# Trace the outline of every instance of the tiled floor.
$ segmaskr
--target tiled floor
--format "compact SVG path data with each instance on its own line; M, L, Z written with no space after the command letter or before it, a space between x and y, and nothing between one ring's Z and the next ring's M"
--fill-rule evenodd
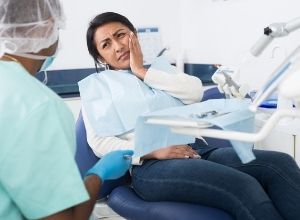
M92 217L92 220L127 220L121 217L103 217L101 218L95 218L93 219Z
M94 208L93 215L93 220L125 220L125 219L121 217L117 214L109 207L108 206L105 202L97 202Z
M109 218L105 218L105 220L107 219L108 220L126 220L124 218L120 217L113 217Z
M102 218L95 218L91 220L127 220L121 217L104 217Z

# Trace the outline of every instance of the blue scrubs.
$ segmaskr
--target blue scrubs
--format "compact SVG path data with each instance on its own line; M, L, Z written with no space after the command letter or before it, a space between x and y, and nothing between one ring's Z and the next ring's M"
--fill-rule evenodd
M0 61L0 152L0 219L12 220L21 219L37 219L48 216L88 200L88 195L85 188L74 160L75 140L75 129L73 116L67 107L59 97L49 89L29 74L22 66L15 62Z

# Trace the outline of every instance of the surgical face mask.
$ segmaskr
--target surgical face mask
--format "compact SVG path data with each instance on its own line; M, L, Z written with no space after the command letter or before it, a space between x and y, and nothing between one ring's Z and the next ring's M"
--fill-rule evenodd
M53 62L57 55L57 54L61 47L60 42L61 41L55 40L58 41L58 44L55 52L54 55L50 56L39 55L35 54L23 53L12 53L14 54L18 56L19 56L31 59L40 60L44 60L44 61L41 67L37 72L46 71Z
M53 62L56 57L56 55L52 55L54 56L47 57L44 62L39 71L44 71L48 69L48 68Z
M55 54L51 56L47 56L32 54L27 54L23 53L25 54L15 54L15 55L27 58L38 60L44 60L44 61L41 67L38 72L47 70L47 69L53 62L56 57L57 52L56 54L55 52Z

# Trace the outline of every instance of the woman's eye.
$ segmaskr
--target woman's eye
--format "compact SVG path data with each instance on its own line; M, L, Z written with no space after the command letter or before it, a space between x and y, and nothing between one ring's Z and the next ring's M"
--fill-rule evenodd
M120 38L126 35L124 34L126 33L119 33L118 36Z
M102 46L102 49L105 49L108 45L108 43L104 43Z

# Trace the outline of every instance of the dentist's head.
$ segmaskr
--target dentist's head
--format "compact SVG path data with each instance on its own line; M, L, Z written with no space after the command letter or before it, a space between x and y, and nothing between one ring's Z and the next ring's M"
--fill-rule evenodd
M0 0L0 57L7 55L14 55L23 58L36 60L40 61L41 66L36 70L40 70L44 63L49 63L48 57L52 57L56 53L59 30L64 24L64 17L62 8L58 0Z

